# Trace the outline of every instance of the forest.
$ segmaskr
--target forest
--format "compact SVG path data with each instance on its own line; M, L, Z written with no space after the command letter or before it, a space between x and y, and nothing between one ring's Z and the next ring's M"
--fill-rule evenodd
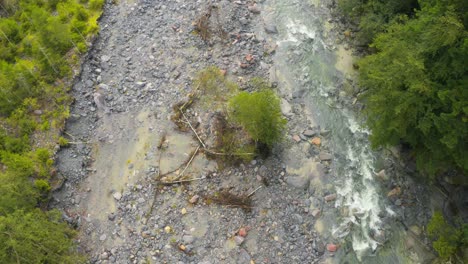
M339 4L340 10L357 26L356 42L367 51L358 63L360 85L367 123L372 131L371 140L374 147L382 147L400 145L409 150L420 174L426 177L428 183L434 183L438 177L450 175L458 185L467 185L468 159L468 11L467 1L461 0L340 0ZM428 225L429 236L434 240L433 246L443 260L461 261L457 254L468 247L468 224L459 219L454 223L449 224L440 212L436 212Z
M62 221L61 214L56 210L49 211L45 210L51 187L49 183L55 171L52 156L55 145L59 143L66 144L58 136L68 115L68 107L71 99L67 93L75 70L79 66L80 58L86 51L93 36L99 31L97 21L100 15L104 0L0 0L0 263L80 263L84 259L73 249L74 243L75 231Z
M466 1L460 0L421 0L403 1L399 0L383 1L374 0L368 1L352 0L341 2L340 6L358 25L359 31L356 37L361 45L368 46L369 54L359 61L359 84L363 90L363 100L366 106L368 124L372 131L372 143L376 146L403 144L411 149L419 169L431 178L440 173L455 169L462 175L468 172L468 82L467 68L468 54L468 42L467 35L468 15Z

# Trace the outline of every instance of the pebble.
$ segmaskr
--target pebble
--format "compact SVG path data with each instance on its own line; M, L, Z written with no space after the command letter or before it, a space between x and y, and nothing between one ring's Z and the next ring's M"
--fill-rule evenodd
M188 201L192 204L193 204L197 203L199 199L199 195L195 195Z
M337 194L332 194L325 196L324 199L326 202L330 202L336 200L337 196Z
M245 238L241 236L235 236L234 239L235 243L239 246L244 242Z
M311 213L314 218L318 218L320 216L321 212L321 210L317 209L313 209Z
M299 141L300 143L301 139L299 135L295 135L292 137L294 141L298 143Z
M268 24L264 26L265 32L269 34L277 34L278 32L277 27L274 25L272 25Z
M303 135L307 137L311 137L315 135L315 132L314 131L309 129L310 130L305 130L303 133Z
M187 214L187 209L186 208L182 208L181 211L182 216L183 215Z
M329 252L336 252L337 248L338 248L337 245L330 243L329 245L328 243L326 247Z
M332 159L332 155L330 153L324 152L320 152L319 155L320 160L324 161L328 161Z
M114 199L118 201L121 200L122 196L123 195L119 192L115 192L113 195Z
M249 7L248 5L248 9L251 13L255 14L259 14L261 12L260 8L256 5L250 5Z
M320 146L321 144L321 139L319 137L315 137L311 139L310 142L312 144L316 146Z
M240 228L238 234L240 235L238 236L245 237L247 236L247 232L245 228Z
M108 235L104 234L100 236L99 240L102 241L106 240L107 236Z

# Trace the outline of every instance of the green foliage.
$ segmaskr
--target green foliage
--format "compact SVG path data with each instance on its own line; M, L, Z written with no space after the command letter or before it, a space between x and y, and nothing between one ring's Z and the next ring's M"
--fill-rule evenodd
M270 148L282 138L286 123L286 121L281 113L280 105L280 101L277 95L270 89L264 89L259 91L251 93L245 92L241 92L233 97L229 100L230 116L233 120L243 126L252 138L253 140L264 144Z
M101 10L104 4L104 0L89 0L89 5L90 9L95 10Z
M226 79L226 78L222 72L217 66L211 66L204 69L198 73L194 81L194 85L201 91L203 97L201 99L208 103L211 107L218 102L223 102L227 100L227 98L238 90L238 86L234 83Z
M42 193L47 193L49 192L51 188L48 182L48 181L40 179L36 180L35 180L34 184L37 189Z
M73 233L66 224L62 223L58 212L43 212L34 208L46 199L51 188L48 181L53 163L49 150L44 148L33 149L31 139L35 138L35 133L39 133L38 128L45 130L63 125L68 113L69 97L63 80L71 77L71 67L78 62L76 55L86 51L90 36L98 31L97 20L101 12L103 0L84 1L77 0L0 0L0 172L0 263L81 263L85 261L69 250L73 247ZM41 110L41 115L34 115L34 110Z
M6 216L0 216L0 263L71 263L84 263L83 259L71 250L73 243L71 239L75 234L66 224L60 221L60 213L56 211L52 211L44 213L38 209L27 212L20 210Z
M448 224L444 218L441 212L435 212L427 226L427 230L429 235L434 240L432 245L442 259L446 260L452 257L456 254L458 250L468 247L468 224L463 224L461 228L458 229Z
M378 33L385 31L387 24L397 19L402 15L407 15L411 16L414 14L414 10L419 8L418 0L410 0L406 1L402 0L339 0L338 5L343 13L347 15L351 18L356 21L359 26L359 30L357 37L361 43L361 44L366 45L370 43Z
M67 139L63 137L59 137L59 138L58 142L61 147L67 147L69 145L69 141Z
M14 212L16 210L31 210L36 206L39 195L38 190L33 187L29 178L21 175L16 175L10 171L5 173L0 173L0 216L4 216ZM0 255L2 254L0 251Z
M71 72L67 54L72 48L79 52L86 51L86 43L89 35L96 33L97 29L96 21L104 0L93 0L88 4L92 10L88 10L76 0L61 0L39 1L25 0L19 2L19 8L12 9L9 17L0 17L0 115L9 115L20 105L25 98L34 97L44 100L55 97L55 94L49 94L45 88L50 85L54 85L57 79L69 76Z
M360 85L366 89L364 96L367 108L368 123L373 132L371 138L373 145L393 145L402 142L409 145L415 153L418 168L432 175L452 166L456 166L466 173L468 169L468 140L467 136L468 126L468 76L466 64L468 60L468 46L467 31L453 7L440 4L432 5L425 3L413 19L404 19L388 26L385 33L379 34L372 45L378 52L364 58L359 62L360 70Z

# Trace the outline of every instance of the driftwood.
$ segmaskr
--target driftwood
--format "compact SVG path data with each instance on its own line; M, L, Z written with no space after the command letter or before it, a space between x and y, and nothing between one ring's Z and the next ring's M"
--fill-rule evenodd
M207 196L204 198L210 200L217 204L222 205L233 208L239 208L243 209L248 212L250 212L252 207L252 202L251 198L247 195L238 195L234 194L229 191L222 191L219 195Z
M177 180L168 182L162 181L159 182L159 184L167 186L175 184L191 182L199 180L207 179L204 177L201 178L197 178L182 180Z

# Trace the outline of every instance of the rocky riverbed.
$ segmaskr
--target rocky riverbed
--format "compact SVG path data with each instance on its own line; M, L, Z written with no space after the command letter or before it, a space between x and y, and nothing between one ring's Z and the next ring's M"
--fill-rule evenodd
M346 208L337 208L334 182L337 176L333 171L334 154L328 143L332 131L320 126L311 118L303 104L296 103L297 94L292 95L278 88L282 97L282 112L289 120L284 142L277 146L270 157L223 168L202 154L196 155L190 165L167 176L190 176L193 181L179 184L161 185L154 179L176 169L193 155L199 143L191 131L181 132L169 118L173 113L172 106L185 99L192 90L193 79L199 71L212 64L225 71L228 78L238 83L242 89L250 89L247 81L254 77L262 77L281 87L281 70L274 65L274 56L277 44L273 37L279 32L275 22L265 18L263 6L252 1L216 1L176 0L172 1L122 0L117 4L107 4L101 22L101 31L82 67L82 71L72 90L75 99L64 135L72 142L70 147L61 149L57 155L57 166L65 181L62 187L54 192L51 206L63 211L65 219L80 230L79 241L81 249L89 255L92 263L296 263L340 262L335 257L349 251L341 238L333 236L327 221L331 217L347 215ZM398 179L389 180L387 176L395 170L392 163L381 166L387 170L376 174L384 183L385 189L402 215L407 211L416 214L411 219L414 224L421 211L412 211L410 204L419 191ZM235 194L251 196L252 203L250 208L235 208L217 205L207 197L227 191ZM198 120L201 126L197 129L203 140L213 137L210 125L215 113L200 105L187 112L190 120ZM208 11L215 30L210 39L205 40L195 31L196 23ZM350 52L338 47L342 60L336 68L349 69ZM414 232L418 237L421 233L416 225ZM353 98L348 98L346 104L352 104ZM384 234L380 241L383 245L386 239ZM411 247L419 247L413 240ZM166 145L161 149L161 138ZM335 41L332 34L329 41Z

